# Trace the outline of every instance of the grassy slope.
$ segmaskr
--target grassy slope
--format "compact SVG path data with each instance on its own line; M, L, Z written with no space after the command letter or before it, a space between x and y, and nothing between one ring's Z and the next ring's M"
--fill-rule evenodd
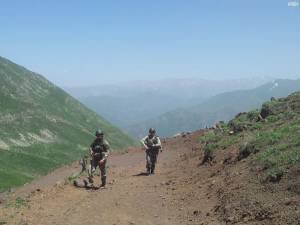
M49 82L41 76L13 63L6 59L0 57L0 169L0 191L19 185L31 180L37 176L45 174L57 167L75 160L85 153L88 145L92 140L94 131L97 127L103 129L113 149L119 149L134 145L134 141L129 137L77 101L62 90Z
M221 130L211 130L204 136L201 139L205 152L209 154L214 154L214 151L229 149L234 146L239 146L239 151L238 160L248 157L252 157L252 164L264 171L266 180L276 181L293 166L300 166L300 142L299 138L300 130L300 92L296 92L286 98L282 98L267 102L263 105L261 110L256 110L239 115L228 123L223 124ZM263 120L258 119L259 114L263 114L267 112ZM234 134L230 135L229 132L235 130Z

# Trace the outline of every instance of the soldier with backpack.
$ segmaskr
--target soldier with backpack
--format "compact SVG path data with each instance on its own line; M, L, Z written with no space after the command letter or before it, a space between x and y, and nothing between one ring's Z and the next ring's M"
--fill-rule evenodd
M106 166L107 160L109 153L110 148L109 144L104 138L104 134L100 129L98 130L97 130L95 134L96 138L92 143L90 146L90 153L92 157L91 164L91 166L89 170L89 182L93 184L93 175L98 165L101 172L101 183L102 181L100 188L104 188L106 184Z
M146 155L146 165L147 173L148 175L153 174L154 174L156 164L159 151L163 151L162 150L161 142L159 138L156 134L156 132L154 128L150 128L149 130L149 134L141 140L142 145L145 149Z

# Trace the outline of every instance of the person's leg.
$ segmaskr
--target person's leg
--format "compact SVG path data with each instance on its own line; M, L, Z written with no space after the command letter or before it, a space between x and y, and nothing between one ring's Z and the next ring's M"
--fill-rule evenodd
M152 155L151 156L151 162L152 160L151 165L151 174L154 174L156 164L157 160L157 156L158 154L157 153L153 151Z
M147 173L150 174L151 170L151 156L150 151L146 151L146 165Z
M106 161L101 165L99 165L100 170L101 174L101 187L105 187L106 183L106 176L107 178L106 169Z
M93 180L93 175L96 170L97 166L98 166L98 162L97 159L93 158L91 161L90 169L89 170L89 174L88 181L91 183L95 182Z

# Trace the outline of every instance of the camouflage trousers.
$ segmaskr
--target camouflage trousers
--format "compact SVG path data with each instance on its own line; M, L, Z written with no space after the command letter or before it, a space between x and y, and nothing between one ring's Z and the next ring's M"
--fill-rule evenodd
M106 173L106 161L107 163L106 159L105 162L101 165L100 166L99 161L102 159L97 158L93 158L91 161L91 168L89 168L90 172L89 170L89 176L92 177L93 177L93 173L97 170L98 165L101 173L101 179L106 178L107 174Z
M154 173L155 167L157 161L158 153L159 151L155 149L148 149L150 150L146 150L146 168L148 173Z

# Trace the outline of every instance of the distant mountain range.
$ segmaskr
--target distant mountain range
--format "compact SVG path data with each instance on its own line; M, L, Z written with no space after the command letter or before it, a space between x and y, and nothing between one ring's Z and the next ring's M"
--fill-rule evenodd
M171 136L179 132L196 130L207 126L211 126L215 123L221 120L228 120L234 117L237 113L254 109L259 107L264 102L268 100L272 97L283 97L293 92L300 90L300 79L294 80L281 79L273 81L253 89L233 91L217 95L208 99L201 103L190 107L181 108L168 112L156 117L128 126L126 129L128 133L136 137L140 138L147 128L151 127L155 127L161 136Z
M114 124L125 130L127 130L134 134L131 130L132 125L143 123L145 120L157 117L164 113L180 108L184 108L191 107L202 102L206 99L214 95L224 92L240 89L254 88L270 80L272 78L253 78L251 79L213 80L193 79L167 79L155 81L138 81L127 83L123 83L111 85L101 85L92 87L66 88L64 89L78 99L90 108L94 110Z
M112 125L94 112L90 110L58 87L48 81L40 75L32 72L4 58L0 57L0 168L0 192L9 188L21 185L40 175L45 174L61 165L70 163L87 153L88 146L93 139L96 128L102 128L113 149L120 149L136 144L131 138Z

